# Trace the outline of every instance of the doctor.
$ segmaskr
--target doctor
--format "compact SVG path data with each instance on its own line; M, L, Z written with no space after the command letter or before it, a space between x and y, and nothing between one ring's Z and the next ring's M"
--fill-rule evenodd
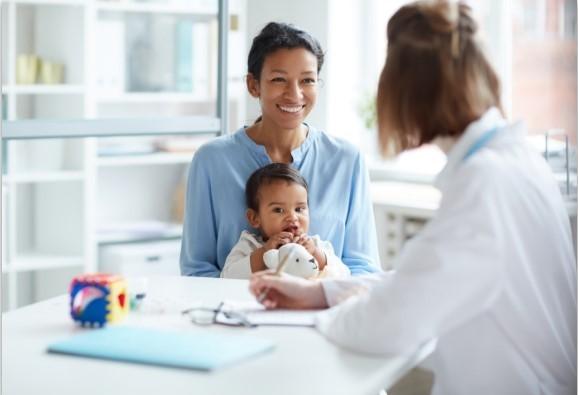
M263 303L268 307L315 308L332 307L319 315L317 329L330 340L347 349L374 354L403 353L433 338L438 338L437 348L424 365L435 372L433 394L560 394L576 394L576 269L568 217L557 185L545 161L525 143L523 123L510 124L503 118L499 96L499 81L482 51L476 35L477 25L471 16L469 7L441 1L421 1L402 7L390 20L387 27L388 49L386 63L380 77L378 96L379 139L383 150L394 149L398 152L432 142L447 153L447 164L435 183L444 195L437 215L419 234L406 244L398 259L396 271L360 278L315 282L262 272L253 276L250 287L255 295L267 294Z

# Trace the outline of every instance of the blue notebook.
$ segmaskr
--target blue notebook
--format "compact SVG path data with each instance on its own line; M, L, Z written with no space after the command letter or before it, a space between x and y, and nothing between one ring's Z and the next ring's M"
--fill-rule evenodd
M50 344L47 352L148 364L208 371L223 367L274 349L274 343L268 340L254 337L192 332L178 332L132 327L108 327L103 329L94 329L89 332L76 335L67 340Z

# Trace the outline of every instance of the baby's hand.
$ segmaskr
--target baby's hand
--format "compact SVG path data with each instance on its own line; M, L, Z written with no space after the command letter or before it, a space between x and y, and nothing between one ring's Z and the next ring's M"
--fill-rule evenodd
M313 238L304 233L294 237L293 242L301 245L314 257L317 262L319 266L319 270L323 270L327 263L327 259L324 252L317 247L313 239Z
M293 242L302 245L311 255L315 255L317 248L312 238L307 235L308 234L303 233L299 235L298 235L293 238Z
M263 247L265 251L273 249L277 249L283 245L292 242L294 237L292 232L287 232L283 231L270 237L264 245Z

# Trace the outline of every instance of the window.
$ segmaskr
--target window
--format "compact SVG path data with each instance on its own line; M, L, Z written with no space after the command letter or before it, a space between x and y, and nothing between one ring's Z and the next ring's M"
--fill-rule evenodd
M572 0L517 0L506 2L500 0L476 1L470 0L474 13L480 24L480 31L489 57L501 79L503 103L508 119L524 119L531 134L540 134L539 141L544 141L543 133L549 130L564 130L574 148L570 149L571 159L575 157L577 104L576 97L576 2ZM356 17L364 23L351 22L350 26L359 30L363 36L362 45L348 46L346 52L349 59L361 59L355 63L346 59L341 62L334 62L332 74L342 77L348 75L360 79L351 91L356 93L352 107L360 107L369 95L374 95L378 77L385 58L386 43L385 36L387 21L398 8L409 1L402 0L394 1L367 0L361 3L366 8ZM330 119L346 120L343 124L350 126L342 135L356 143L369 155L374 176L430 181L444 165L444 156L431 146L405 153L393 160L386 161L376 156L376 134L354 137L345 134L354 126L363 130L364 112L352 112L340 107L339 101L344 101L344 95L329 93L330 101L328 105L328 130L336 129L340 125L330 126ZM342 23L331 23L329 36L345 35ZM352 20L357 15L346 8L351 6L344 3L342 13ZM330 76L327 86L328 90L341 83ZM560 140L565 136L555 132ZM336 47L331 55L335 57Z
M576 89L577 49L576 32L576 2L572 0L515 0L513 4L511 19L512 23L512 117L525 119L531 134L543 133L550 129L563 129L575 146L576 140L576 112L577 108Z

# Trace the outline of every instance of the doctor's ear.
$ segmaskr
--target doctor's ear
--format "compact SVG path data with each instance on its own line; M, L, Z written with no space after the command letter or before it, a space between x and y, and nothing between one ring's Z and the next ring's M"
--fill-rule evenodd
M258 229L260 226L260 222L258 214L255 210L251 209L247 209L246 214L247 219L252 228Z
M255 98L259 98L260 94L260 92L259 81L254 77L252 73L248 73L246 77L246 81L247 89L250 95Z

